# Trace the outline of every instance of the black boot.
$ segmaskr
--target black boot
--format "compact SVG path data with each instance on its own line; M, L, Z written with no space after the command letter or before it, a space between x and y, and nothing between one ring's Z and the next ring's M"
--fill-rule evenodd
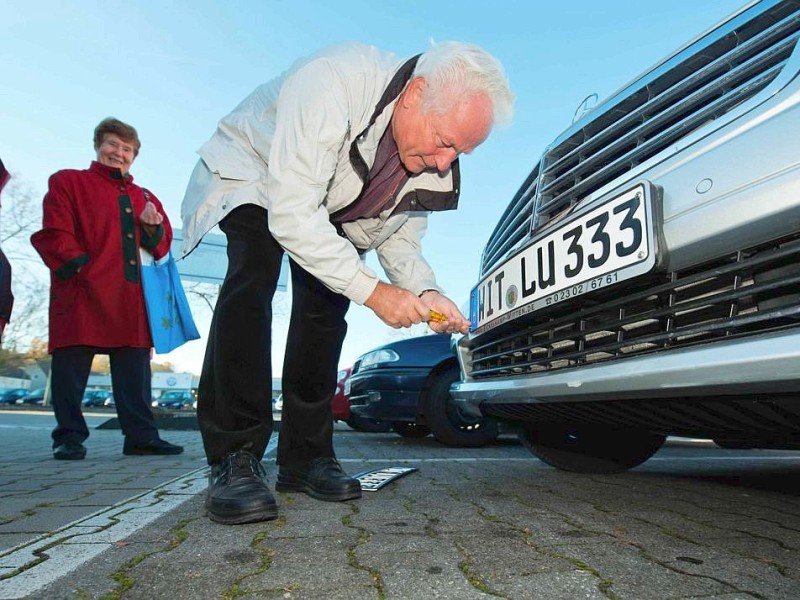
M336 459L331 457L320 457L304 463L280 466L276 486L277 492L303 492L315 498L326 501L342 501L360 498L362 493L360 482L344 473L340 465Z
M265 471L259 460L246 449L227 455L220 463L212 465L205 507L211 520L217 522L227 524L240 524L275 519L278 513L276 502L265 480Z

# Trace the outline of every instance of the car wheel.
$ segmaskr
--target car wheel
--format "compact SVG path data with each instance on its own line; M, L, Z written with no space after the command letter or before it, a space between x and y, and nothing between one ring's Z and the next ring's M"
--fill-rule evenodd
M460 447L480 447L491 443L498 437L498 427L494 421L464 413L452 399L449 389L452 383L460 380L460 371L458 367L453 365L434 377L424 399L424 407L425 421L437 441L449 446Z
M414 422L393 422L391 426L392 429L401 436L405 438L424 438L430 434L430 430L427 426Z
M532 453L545 463L562 470L580 473L604 474L621 473L642 463L651 457L664 444L665 436L644 431L610 427L561 427L553 425L531 424L524 424L520 436L523 443Z
M391 423L385 421L375 420L351 413L350 417L345 422L349 427L357 431L363 432L378 433L388 432L391 428Z

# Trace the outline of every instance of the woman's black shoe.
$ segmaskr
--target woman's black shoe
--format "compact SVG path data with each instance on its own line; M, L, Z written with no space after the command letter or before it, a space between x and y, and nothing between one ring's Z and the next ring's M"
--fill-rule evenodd
M86 448L81 443L73 442L68 442L55 447L53 453L54 459L61 460L81 460L85 458L86 454Z
M211 520L225 524L240 524L275 519L278 515L276 502L265 480L266 473L259 460L246 449L227 455L220 463L213 465L211 469L205 507Z
M183 453L183 447L165 441L158 438L147 442L136 443L138 444L128 443L127 438L123 446L123 454L140 456L149 455L177 455Z
M307 462L294 465L280 465L276 485L276 492L303 492L317 499L328 501L342 501L360 498L362 494L360 482L344 473L338 461L331 457L320 457Z

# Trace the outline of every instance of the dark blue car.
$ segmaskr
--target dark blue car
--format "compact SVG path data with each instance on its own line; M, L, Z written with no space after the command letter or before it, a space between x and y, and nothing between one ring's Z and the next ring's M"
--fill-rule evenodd
M363 355L355 362L352 373L347 382L351 413L366 418L390 422L394 431L405 437L423 437L432 432L437 441L450 446L477 447L493 442L499 433L494 421L464 414L453 404L449 392L450 385L460 379L460 372L451 336L434 334L401 340L387 344Z

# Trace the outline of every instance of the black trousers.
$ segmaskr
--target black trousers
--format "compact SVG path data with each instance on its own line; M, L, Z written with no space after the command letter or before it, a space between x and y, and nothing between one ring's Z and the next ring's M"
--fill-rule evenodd
M123 435L132 444L144 443L159 438L151 407L152 398L151 389L150 349L126 347L112 348L102 348L86 346L75 346L56 349L52 352L51 371L51 399L57 425L51 434L54 448L65 443L83 443L90 435L82 410L82 400L95 354L109 354L112 386L116 410Z
M283 250L269 233L267 210L255 205L244 205L232 211L219 225L227 238L228 269L214 311L198 391L198 417L208 463L215 464L229 454L245 448L262 459L272 432L271 391L272 387L271 348L272 300L279 278ZM345 316L350 303L347 298L331 291L290 260L293 297L288 339L285 351L282 379L283 404L277 461L281 465L303 462L318 457L333 457L333 421L330 402L335 391L338 363L347 327Z

